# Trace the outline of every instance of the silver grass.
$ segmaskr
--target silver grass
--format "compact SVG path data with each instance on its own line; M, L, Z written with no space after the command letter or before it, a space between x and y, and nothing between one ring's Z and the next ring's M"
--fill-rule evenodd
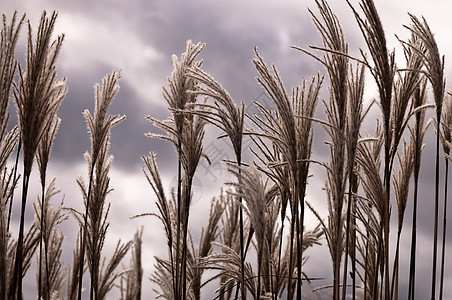
M39 244L39 231L37 227L34 222L24 236L23 245L23 251L21 256L23 257L22 279L23 279L31 266L34 255ZM14 282L15 270L15 266L14 262L17 255L17 241L12 241L8 247L7 259L10 263L7 271L9 280L8 281L8 294L7 299L14 299L14 295L18 293L18 286Z
M437 130L436 152L435 187L435 202L434 231L432 271L432 278L431 299L435 299L436 295L436 279L437 257L438 222L439 198L439 149L441 114L443 104L445 88L444 65L444 56L440 55L436 41L432 32L425 19L420 20L415 16L410 14L410 18L413 24L405 27L421 40L422 50L416 45L412 45L412 49L423 59L425 68L425 74L432 86L434 99L436 108Z
M17 109L24 156L24 167L28 174L31 170L35 153L42 137L48 129L52 120L67 91L65 80L61 81L56 81L56 69L55 64L63 43L64 35L59 35L55 41L51 40L54 27L57 16L56 11L48 18L45 11L41 17L35 44L33 42L31 25L28 24L27 66L24 72L19 65L19 81L14 92L14 97Z
M101 288L100 275L101 254L109 224L107 220L110 204L106 202L106 198L112 189L109 186L110 179L109 172L113 158L108 152L110 145L110 133L113 126L125 119L125 116L115 115L111 115L107 116L109 106L119 90L118 81L121 75L117 72L113 72L104 77L101 88L98 84L95 87L95 106L93 115L87 110L83 112L91 138L91 153L85 153L85 159L88 165L89 183L87 188L81 176L76 180L82 192L85 206L85 213L81 222L82 234L80 247L81 255L80 255L78 297L81 298L83 263L85 255L85 246L88 251L88 265L91 277L91 281L90 298L103 296L110 288ZM116 251L118 257L112 257L110 263L116 264L115 259L122 258L124 250L126 253L128 248L127 244L118 245Z
M43 201L38 198L38 201L33 204L35 212L35 223L40 232L40 240L44 245L44 250L41 245L39 250L41 253L38 259L38 266L37 283L40 287L39 292L39 296L44 299L50 299L52 294L56 294L61 293L61 289L63 282L62 265L60 260L62 249L61 245L64 238L63 234L58 231L57 226L64 221L67 217L64 213L61 205L55 209L50 203L51 198L61 192L55 188L55 177L49 184L45 192ZM44 261L41 257L45 257Z
M398 298L399 257L400 236L402 231L403 221L408 198L410 180L414 167L414 153L416 145L415 139L411 139L409 145L407 145L406 140L403 141L402 156L398 154L397 155L400 167L397 173L393 175L394 177L394 191L397 204L397 217L398 221L397 236L397 242L395 254L391 291L391 298L395 292L395 297Z
M327 186L329 214L328 226L323 230L330 230L333 236L334 244L329 244L333 267L333 299L339 299L340 275L340 267L344 248L343 243L344 236L343 231L343 226L345 219L343 216L343 206L346 180L345 171L346 164L345 157L345 141L347 98L348 88L347 84L348 74L348 59L347 55L348 49L340 23L326 1L316 1L317 6L323 22L310 10L313 20L321 36L325 49L344 54L344 55L331 53L326 51L322 58L317 58L327 69L330 80L330 91L329 102L326 106L326 113L328 120L328 126L323 126L331 138L330 149L331 160L327 169ZM345 296L345 286L343 292Z
M447 220L447 215L448 193L447 195L448 187L448 174L449 162L450 156L449 156L452 138L451 133L452 127L452 101L450 97L450 93L449 92L444 100L443 117L442 115L443 122L441 127L442 129L440 136L443 147L443 151L445 158L445 165L446 163L445 171L446 175L444 180L445 184L444 193L443 221L442 245L441 262L440 289L439 297L441 300L443 296L444 284L445 263L446 249L446 242Z
M44 224L46 217L45 215L46 211L44 208L46 179L47 168L48 162L50 158L51 148L57 131L62 120L55 115L54 119L50 125L49 129L47 131L43 136L39 144L37 149L36 158L38 165L40 174L41 186L41 214L40 218L41 222L40 227L42 230L45 227ZM41 280L43 268L39 268L38 289L38 298L42 297L41 296L41 292L43 281ZM39 252L39 265L42 266L42 258L43 232L41 231L40 243ZM47 294L50 295L50 283L48 279L49 277L46 275ZM47 247L44 255L46 256L45 262L45 266L44 270L48 273L47 253ZM48 299L49 297L44 298Z
M223 276L228 279L223 283L217 291L228 287L230 283L239 282L241 275L241 260L240 253L238 253L234 250L221 244L213 243L213 245L220 247L222 252L220 253L214 253L201 260L200 267L208 269L216 270L219 272L219 276ZM245 282L247 290L251 295L253 299L258 299L256 287L257 285L256 276L252 269L252 265L247 262L244 264L245 268L244 272L245 274Z
M343 281L343 291L342 298L345 298L345 292L347 283L348 258L349 254L352 261L351 269L351 275L353 283L352 288L352 298L356 297L356 250L355 248L356 234L355 228L356 222L355 212L356 206L352 193L357 192L358 186L356 167L356 154L358 142L360 135L360 130L364 117L367 113L363 108L364 82L365 82L364 71L364 65L358 63L354 71L352 65L349 66L348 89L348 94L349 98L347 102L345 136L346 134L346 156L348 180L348 194L346 223L345 252L345 257Z
M197 90L190 92L193 95L201 95L211 97L215 101L214 104L197 104L199 105L208 108L208 110L201 110L196 112L210 122L222 130L230 139L238 162L241 162L242 150L242 143L244 131L244 103L238 108L227 91L212 77L200 68L195 66L188 69L187 77L188 76L193 78L203 85L198 86Z
M121 294L120 300L137 300L141 299L143 270L142 265L142 239L143 227L141 230L136 232L133 241L132 256L130 264L130 268L121 278L121 284L120 288Z
M7 223L8 211L7 204L17 185L18 180L14 180L13 174L13 170L10 171L6 168L2 168L0 172L0 245L0 269L5 271L0 272L0 298L6 299L9 291L9 283L11 279L11 275L8 271L13 264L14 258L9 256L8 253L12 245L10 243L10 233L7 228Z
M224 211L221 221L221 229L219 239L222 244L240 254L240 246L239 235L237 235L237 230L239 230L239 201L236 200L230 191L223 192L222 188L220 195L220 199L223 203ZM231 299L232 294L234 286L234 282L230 282L227 286L225 283L228 279L228 277L222 276L220 279L220 285L221 287L218 292L219 296L218 297L219 300Z
M402 155L397 154L399 162L399 169L397 173L393 175L393 180L394 190L397 206L398 225L397 232L397 238L395 256L395 261L393 269L393 274L391 290L391 298L395 294L396 299L398 298L398 294L399 252L400 238L403 225L403 221L409 193L409 182L414 169L414 153L416 145L415 146L416 140L412 138L407 146L405 139L403 142Z
M18 15L15 11L9 24L7 24L7 18L3 13L2 18L2 29L0 34L1 38L0 43L0 113L0 136L2 139L6 129L9 117L9 113L8 108L13 80L17 65L15 58L15 50L19 36L20 30L26 15L24 15L18 21Z
M257 243L257 264L258 268L257 289L256 296L259 298L261 294L261 281L262 259L265 243L265 230L268 220L267 206L268 206L266 194L267 193L266 182L263 181L261 174L254 165L249 169L231 165L229 169L237 178L238 182L232 183L232 184L236 189L237 196L244 200L243 208L254 230Z
M174 145L178 155L178 169L176 229L176 259L175 257L176 264L173 289L176 298L181 297L185 300L187 280L186 280L188 224L191 195L192 181L200 159L203 155L202 150L202 142L204 135L204 128L206 121L201 117L192 113L193 105L197 99L196 91L200 83L195 79L187 76L189 67L200 67L203 61L194 61L205 45L199 43L195 45L189 40L185 51L179 60L174 54L173 59L173 71L171 75L168 79L168 88L163 87L163 96L169 105L169 109L173 115L172 119L165 121L159 121L147 115L148 120L167 134L161 135L151 133L147 133L146 136L155 138L159 138L170 141ZM185 181L185 190L182 190L182 181ZM182 167L184 170L184 177L182 180ZM185 197L181 197L184 193Z
M382 24L373 0L360 0L360 6L365 16L364 20L347 0L347 2L352 9L358 24L364 37L373 60L374 65L373 67L363 53L363 57L365 64L369 67L370 71L376 82L379 91L380 101L380 105L383 115L384 139L384 182L386 203L384 207L384 212L385 216L389 216L390 210L390 177L391 171L390 160L391 162L390 154L391 142L393 133L390 128L392 101L392 94L395 71L395 67L394 52L389 53L385 35ZM385 217L383 225L384 238L380 241L382 250L384 254L384 260L379 260L378 264L384 267L384 276L385 297L389 298L389 246L389 217ZM385 261L386 265L382 265L383 261Z
M290 194L292 215L291 235L297 237L296 242L298 249L302 249L304 210L304 198L307 180L313 133L312 118L317 103L319 90L323 80L319 77L313 78L307 88L304 81L302 88L295 88L290 99L283 85L275 66L272 74L255 48L256 57L253 62L260 76L256 79L264 88L277 107L277 118L260 105L260 109L264 116L265 121L261 120L255 123L261 124L260 129L264 131L263 135L275 143L281 152L283 160L277 164L286 164L290 170L291 190ZM297 269L301 270L302 260L302 251L296 251L297 259ZM297 281L297 295L301 296L301 272L298 272ZM292 296L291 284L289 283L288 298ZM293 269L292 260L289 260L290 273Z
M37 148L42 137L48 129L67 91L65 80L56 81L56 70L55 63L61 49L64 35L58 36L56 40L52 41L52 35L57 15L56 11L48 18L45 11L41 17L35 42L32 36L32 31L30 23L28 23L28 36L26 66L26 72L19 65L19 81L14 92L14 98L17 110L23 153L24 170L23 175L23 187L20 223L15 268L15 276L13 280L13 286L17 286L17 298L22 298L22 280L21 275L24 261L20 255L23 251L24 223L29 178Z
M202 95L206 97L210 97L214 99L214 104L199 104L202 109L195 112L209 122L221 129L230 140L234 150L236 158L236 162L240 167L242 163L242 145L244 130L244 115L245 107L243 101L240 108L237 107L226 90L208 74L199 67L194 66L188 70L188 75L196 80L201 84L196 91L192 91L193 95ZM241 206L239 208L239 222L240 253L242 257L242 265L245 260L244 252L243 213ZM244 274L242 274L240 286L244 287ZM246 290L242 288L242 299L246 294ZM243 200L239 198L240 204ZM245 268L242 266L242 270Z
M217 199L212 199L208 223L206 227L201 229L201 234L198 249L192 249L193 256L191 280L189 281L191 282L190 287L192 291L194 300L201 300L201 289L204 284L202 282L202 277L204 269L198 267L200 260L206 257L212 253L213 248L211 243L215 242L219 234L220 229L218 225L221 218L223 212L223 208L221 200L216 200Z
M79 273L80 265L80 252L79 243L80 235L77 235L77 239L75 243L75 248L74 246L73 253L72 266L67 268L67 296L68 300L76 300L78 296ZM83 272L82 275L83 277Z
M426 112L423 108L422 110L417 110L415 114L415 122L414 127L410 128L411 138L416 141L415 144L416 146L414 156L414 166L413 175L414 179L413 202L413 211L411 243L409 278L409 284L408 299L412 300L414 296L415 284L416 247L417 231L417 205L418 197L419 175L421 167L421 153L423 145L423 139L429 123L424 126ZM424 75L421 81L420 80L419 86L414 94L413 101L415 107L417 108L425 105L427 98L427 80Z
M107 299L107 295L110 290L114 287L114 283L116 279L120 277L123 273L115 271L117 267L123 259L127 253L132 244L132 240L126 243L123 243L119 240L116 246L113 254L107 264L105 264L106 258L103 259L101 268L100 268L98 288L96 299L102 300Z

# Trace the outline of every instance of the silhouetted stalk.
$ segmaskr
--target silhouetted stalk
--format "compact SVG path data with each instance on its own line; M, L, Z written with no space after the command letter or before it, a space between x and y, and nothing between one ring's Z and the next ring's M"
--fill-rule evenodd
M394 299L394 295L395 295L395 299L398 299L398 288L399 268L399 259L400 247L399 249L400 243L401 230L400 226L397 233L396 248L393 270L391 288L391 299Z
M447 198L448 176L448 167L449 165L447 157L445 160L445 178L444 185L445 183L444 196L443 227L442 246L441 265L440 290L439 299L442 300L443 298L443 292L444 272L445 259L446 245L446 233L447 225L446 227L447 219Z
M435 198L434 229L433 251L432 274L432 281L431 300L435 299L436 295L436 284L437 262L437 252L438 234L439 200L439 158L440 144L439 146L440 138L440 134L441 112L441 108L437 107L436 111L437 123L437 129L436 127L437 132L436 139L435 174Z
M419 176L421 164L421 157L423 133L423 125L425 114L424 112L418 111L415 115L414 144L415 142L413 174L414 179L413 204L412 231L411 239L410 260L409 277L408 300L414 300L415 282L416 249L417 229L417 212L418 192ZM415 93L415 106L418 107L422 105L425 101L425 86L426 82L425 79Z
M24 166L23 181L22 198L21 211L19 233L18 240L18 244L16 252L15 265L15 269L13 281L13 287L16 287L16 281L17 283L17 298L18 300L22 299L22 286L23 264L23 255L24 251L23 247L24 227L24 221L26 205L27 196L31 169ZM12 292L15 293L14 289Z
M84 218L84 222L80 229L81 229L82 238L80 238L80 255L78 285L78 300L82 300L82 286L83 278L85 250L87 237L87 226L88 220L89 206L91 195L92 186L94 169L95 165L94 159L91 164L91 167L89 179L88 194L87 192L86 206ZM90 289L90 293L93 291Z
M183 280L182 295L184 300L187 299L186 292L186 287L187 287L186 283L187 279L186 276L187 254L187 241L188 227L189 211L191 192L193 177L194 176L188 176L188 179L186 185L185 197L185 201L184 220L183 224L184 228L182 229L184 230L183 237L183 251L182 264Z
M293 261L292 257L293 253L293 241L295 226L295 221L296 209L293 205L291 222L290 235L289 262L288 283L288 300L292 300L293 298L292 284L293 266Z
M43 235L43 230L45 227L44 220L46 216L45 215L47 212L45 208L44 209L45 189L45 175L42 182L41 180L41 189L42 187L41 196L41 225L40 223L41 229L40 234L39 257L39 271L38 280L39 284L38 291L38 299L41 299L42 287L41 288L42 280L42 257ZM45 259L46 281L47 291L50 291L49 275L48 260L48 246L46 242L45 247Z
M413 212L412 229L411 246L410 257L409 280L408 296L408 300L414 299L415 281L416 257L416 251L417 229L417 211L418 191L419 173L419 169L415 165L414 180L414 187ZM416 158L419 154L416 149L415 154Z
M174 294L177 300L180 298L180 272L181 270L179 266L180 260L180 238L181 206L181 200L182 170L182 166L181 161L179 156L178 160L177 191L177 216L176 225L177 223L176 232L176 275L175 285L174 282L174 275L173 278L173 282ZM180 137L178 137L178 153L181 153L181 147L182 149ZM178 132L182 132L181 125L178 129ZM173 264L172 267L173 269Z
M348 198L347 208L346 225L346 235L345 250L344 263L343 282L343 286L342 299L345 299L347 282L347 271L349 246L350 232L351 213L352 193L352 184L351 184L353 176L353 169L349 171L349 175ZM355 269L354 254L352 254L352 265L353 295L353 299L355 299ZM355 243L351 246L353 250L355 247ZM354 223L356 222L354 219ZM353 230L354 233L354 227Z

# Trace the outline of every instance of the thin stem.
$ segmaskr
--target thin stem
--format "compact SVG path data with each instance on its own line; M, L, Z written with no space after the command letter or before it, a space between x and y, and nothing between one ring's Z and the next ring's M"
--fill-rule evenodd
M346 294L347 278L348 257L349 249L349 237L351 217L351 209L352 195L351 197L352 191L352 182L353 170L349 170L349 181L348 198L346 222L346 237L345 250L344 263L343 282L342 299L345 299ZM354 283L354 271L353 269L352 277ZM355 289L355 285L353 285L353 290ZM353 299L355 299L354 296ZM355 246L354 244L353 247Z
M182 260L183 266L182 265L183 276L183 287L182 291L183 295L182 299L184 300L188 299L186 297L186 286L187 277L186 279L187 259L187 243L188 229L189 211L191 192L192 183L193 177L189 175L187 182L185 198L185 214L183 226L184 225L183 231L184 229L183 242L183 256Z
M402 228L400 226L397 233L396 251L395 254L393 270L391 288L391 299L394 299L394 291L395 293L395 299L398 299L398 291L399 263L400 243L401 232Z
M432 282L431 299L434 300L436 296L436 285L437 253L438 231L438 226L439 194L439 147L439 140L441 117L441 110L437 109L437 128L436 151L436 157L435 180L435 206L434 229L433 253L432 272Z
M82 228L81 228L83 236L84 237L80 239L80 254L79 273L78 296L78 300L81 300L82 296L82 291L83 271L84 267L85 249L86 242L87 236L87 228L89 208L91 192L92 186L94 169L95 165L95 161L93 161L91 165L90 175L89 180L89 184L86 202L85 214L84 219L84 224Z
M41 217L40 215L41 220L40 224L41 228L40 233L39 257L39 268L38 283L39 281L38 290L38 299L41 299L42 291L42 252L43 240L44 224L44 220L46 212L44 212L44 208L45 186L45 178L44 176L44 180L41 184ZM47 252L45 253L46 259L45 258L46 268L46 280L47 292L49 292L48 268L47 261Z
M292 254L293 256L293 241L295 225L295 213L296 209L295 206L292 210L291 227L290 241L289 258L289 265L288 284L288 295L287 300L292 300L293 298L292 284L293 266L293 259Z
M448 176L448 161L446 158L445 163L445 182L444 197L444 201L443 222L443 228L442 245L441 266L440 288L440 290L439 299L442 300L443 296L443 292L444 272L446 245L446 233L447 225L446 227L447 221L447 198Z
M16 253L15 267L14 271L13 284L13 290L9 293L14 294L16 291L16 281L17 283L17 298L18 300L22 299L22 289L23 267L23 248L24 226L24 221L28 189L31 170L28 170L24 165L23 189L22 194L22 202L21 209L20 224L18 242Z
M175 291L174 294L176 299L180 299L180 268L179 264L180 260L180 233L181 211L181 183L182 185L181 178L181 172L182 167L180 157L178 160L178 170L177 193L177 224L176 239L177 237L176 244L176 280L174 286L174 277L173 280L173 286ZM178 137L178 153L182 152L181 151L181 141ZM181 132L181 129L178 131Z
M419 139L421 131L420 115L418 112L416 115L416 122L415 143L416 147L414 155L414 192L413 207L412 232L411 243L410 258L409 281L408 300L414 300L415 273L415 269L416 259L415 260L416 252L417 226L417 212L418 192L418 188L420 168L420 157L421 153L420 143Z
M245 265L245 261L244 240L243 215L242 202L243 200L241 195L239 198L239 218L240 236L241 266L241 280L240 284L242 288L241 289L241 293L242 299L246 299L246 295L245 276L244 271ZM241 155L236 157L237 159L237 163L239 167L238 171L239 173L239 179L241 182Z

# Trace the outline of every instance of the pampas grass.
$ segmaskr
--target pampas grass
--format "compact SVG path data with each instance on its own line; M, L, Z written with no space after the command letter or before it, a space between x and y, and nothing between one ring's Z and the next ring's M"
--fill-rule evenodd
M432 270L432 280L431 299L436 299L436 279L437 257L438 220L439 206L439 154L440 148L439 144L440 138L440 131L441 115L445 89L444 66L444 56L440 56L437 44L433 34L424 18L421 22L416 16L410 15L412 25L407 28L417 37L422 41L422 47L420 50L419 46L411 45L412 49L422 58L425 68L425 74L432 86L434 99L436 109L437 129L436 152L435 193L435 206L434 229L433 255Z
M19 65L19 82L14 93L14 99L16 104L23 152L23 187L19 233L13 282L14 290L17 282L17 298L22 299L22 281L23 261L22 255L24 244L24 217L26 208L28 185L33 163L38 146L42 137L48 129L67 91L65 81L56 81L56 72L55 63L61 49L64 35L58 36L56 40L52 42L52 34L57 16L55 11L49 18L44 11L41 18L35 43L33 39L31 25L28 24L27 64L25 72Z
M90 290L90 299L103 299L112 286L112 279L120 276L113 271L127 252L132 242L123 244L119 241L111 259L103 271L105 261L101 262L101 254L109 224L107 217L111 205L105 201L111 190L109 186L109 172L113 158L108 152L110 145L110 134L111 128L123 120L125 116L107 116L109 106L119 90L118 80L121 76L117 71L105 76L102 83L102 87L95 85L95 106L93 115L86 109L84 115L91 137L91 154L85 153L85 159L88 165L89 183L87 188L82 177L78 177L77 182L82 192L85 206L85 214L79 217L82 235L80 246L81 255L80 256L78 294L78 298L81 299L82 282L85 250L88 250L88 265L91 277Z

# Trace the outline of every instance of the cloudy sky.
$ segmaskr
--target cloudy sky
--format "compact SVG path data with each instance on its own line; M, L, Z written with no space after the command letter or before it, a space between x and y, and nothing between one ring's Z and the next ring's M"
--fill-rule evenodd
M62 122L53 150L49 176L57 178L56 184L63 191L65 205L80 209L83 202L76 183L77 175L88 176L83 156L90 146L87 131L81 112L85 109L93 110L93 85L113 70L121 70L120 91L111 108L111 114L126 114L128 119L113 129L111 152L115 158L111 174L111 184L114 190L109 199L112 204L107 246L114 245L118 239L127 240L132 238L135 231L144 226L143 257L145 273L143 294L154 298L153 287L147 278L151 275L154 255L166 256L165 240L160 224L151 218L129 220L132 215L155 210L154 197L143 176L141 156L155 150L162 174L168 187L175 176L175 153L168 144L144 137L144 133L155 130L145 119L146 114L163 120L169 116L160 91L172 69L171 55L183 53L187 39L207 44L200 56L205 60L204 69L220 82L237 102L244 101L250 110L253 99L266 99L255 79L256 73L251 62L253 46L257 46L266 63L276 63L287 88L299 84L301 80L324 70L321 66L310 58L290 48L291 44L306 47L322 43L307 11L308 6L316 12L314 0L300 1L241 1L235 0L207 1L121 0L79 1L48 0L44 1L3 0L2 10L9 18L14 11L25 13L35 29L43 9L59 11L55 34L65 33L65 42L57 65L60 77L66 76L69 90L59 112ZM449 52L452 48L450 36L450 3L445 0L402 0L375 0L385 28L390 49L395 48L398 62L402 64L403 58L395 34L404 39L409 35L403 24L409 25L408 12L425 17L435 34L441 53L446 55L446 77L452 75L448 62ZM430 286L431 242L433 218L433 171L434 133L431 129L426 136L427 145L421 178L422 182L420 204L417 294L419 299L428 298ZM190 221L194 232L204 225L210 198L219 193L219 188L227 176L225 168L218 164L214 173L202 164L197 172L200 195ZM332 7L341 20L352 55L358 53L358 49L364 46L358 27L345 0L335 0ZM322 246L311 252L306 271L311 276L328 278L317 285L327 284L331 271L326 245L324 241ZM314 167L307 197L321 212L327 203L322 193L324 170ZM69 266L76 235L76 222L70 218L62 227L66 237L64 255L65 264ZM401 294L406 290L407 267L408 239L410 232L406 229L402 240L401 281ZM314 159L327 160L327 148L323 143L326 135L318 129L314 147ZM215 140L216 132L208 132L204 148L214 151L228 148L227 142ZM445 297L452 300L452 273L447 273ZM25 29L16 54L23 61L25 50ZM366 90L366 100L377 96L374 85L369 84ZM35 179L30 195L39 194L39 184ZM409 203L405 228L409 228L411 208ZM307 228L314 227L315 218L308 216ZM34 277L29 275L28 290L33 291ZM27 210L28 221L32 220L31 204ZM372 125L377 114L372 114L367 122ZM106 256L112 251L111 247L105 247ZM17 219L19 209L17 205L14 211ZM222 152L219 159L226 158Z

